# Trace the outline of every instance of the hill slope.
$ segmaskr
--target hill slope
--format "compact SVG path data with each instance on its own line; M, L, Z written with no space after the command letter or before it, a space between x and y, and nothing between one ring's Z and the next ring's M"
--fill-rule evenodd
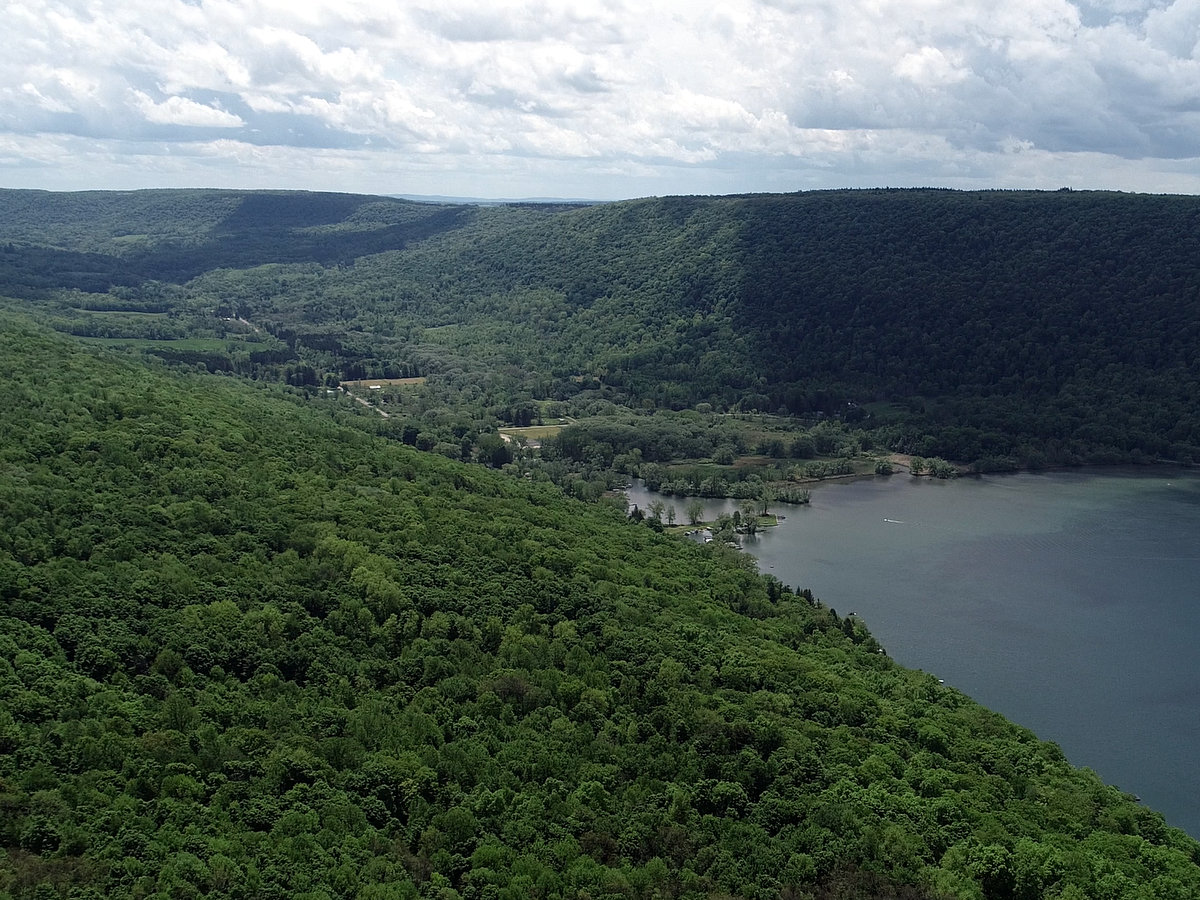
M1200 845L1087 772L1071 768L1058 751L925 675L894 666L860 625L751 570L739 556L667 540L606 507L568 502L555 490L413 451L333 421L299 396L225 379L174 374L91 351L7 317L0 332L0 769L0 891L14 897L578 897L582 896L1177 897L1200 895Z
M1200 199L1076 192L839 191L779 196L656 199L585 207L452 207L346 195L216 192L57 195L0 191L0 291L30 297L74 333L112 335L119 326L83 309L120 309L191 316L189 328L208 328L219 318L243 317L278 335L288 346L253 365L302 366L343 379L401 371L468 373L483 390L498 367L519 375L516 387L536 398L568 398L588 389L629 407L679 409L706 402L718 408L854 418L891 450L998 465L1200 459ZM232 353L193 357L212 368L258 371ZM125 326L144 336L148 325L130 320Z

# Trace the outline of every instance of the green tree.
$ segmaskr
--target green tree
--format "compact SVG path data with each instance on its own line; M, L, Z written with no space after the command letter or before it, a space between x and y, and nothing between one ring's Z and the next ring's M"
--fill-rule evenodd
M747 533L752 535L756 533L758 529L758 515L759 501L752 499L745 499L740 505L742 516L742 526Z
M959 473L957 468L952 464L945 460L940 458L934 458L928 461L928 466L930 474L935 477L941 479L947 479L957 477Z
M647 508L652 519L658 522L662 521L665 509L665 502L657 498L652 500L648 503Z

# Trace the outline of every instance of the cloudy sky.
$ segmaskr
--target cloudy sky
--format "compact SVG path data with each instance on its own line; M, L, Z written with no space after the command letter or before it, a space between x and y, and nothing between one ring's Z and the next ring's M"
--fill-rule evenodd
M485 197L574 197L604 199L683 193L716 194L855 186L1063 187L1200 194L1200 0L562 0L7 0L0 70L0 186L64 189L182 186L266 187Z

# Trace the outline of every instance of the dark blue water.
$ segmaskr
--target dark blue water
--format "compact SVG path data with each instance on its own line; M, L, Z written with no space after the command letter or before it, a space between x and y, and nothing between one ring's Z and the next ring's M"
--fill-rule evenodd
M759 559L760 569L796 587L808 587L841 614L858 613L897 662L933 673L988 706L1061 746L1072 763L1094 769L1105 780L1139 796L1174 824L1200 837L1200 629L1200 475L1096 472L971 477L949 482L903 475L815 487L809 507L776 506L786 517L783 524L746 541L745 548ZM644 508L651 497L635 486L629 497ZM664 497L682 513L685 501Z

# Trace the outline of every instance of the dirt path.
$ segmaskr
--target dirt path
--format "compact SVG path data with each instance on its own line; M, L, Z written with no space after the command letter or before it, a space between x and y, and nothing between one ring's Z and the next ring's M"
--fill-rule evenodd
M390 418L390 414L383 410L369 403L369 401L364 398L352 393L344 388L343 389L344 392L358 403L378 413L383 418Z

